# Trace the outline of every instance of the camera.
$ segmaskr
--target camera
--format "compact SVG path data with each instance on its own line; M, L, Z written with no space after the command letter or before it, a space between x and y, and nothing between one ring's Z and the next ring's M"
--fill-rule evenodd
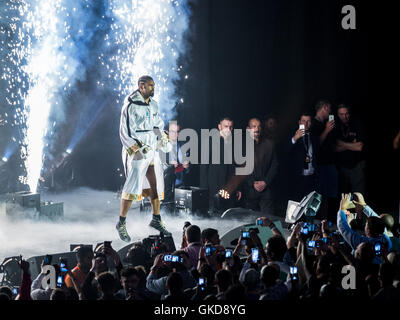
M259 259L259 252L258 248L252 248L252 259L253 263L257 263Z
M292 280L298 280L298 276L297 273L298 275L297 267L295 266L291 266L290 269L290 275L292 276Z
M378 257L381 253L381 244L378 242L379 243L375 243L374 247L375 253Z
M228 249L226 249L225 252L225 258L231 258L232 256L232 250Z

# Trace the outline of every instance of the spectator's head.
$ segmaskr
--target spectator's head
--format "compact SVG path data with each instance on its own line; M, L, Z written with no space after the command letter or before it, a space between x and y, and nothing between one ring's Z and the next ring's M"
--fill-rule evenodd
M12 300L6 293L0 293L0 301L7 301Z
M249 131L250 135L255 141L259 141L262 131L261 124L260 120L257 118L251 118L248 123L247 130Z
M392 231L394 224L395 224L393 216L389 214L385 213L383 214L381 214L380 217L383 221L385 226L388 231Z
M132 267L126 267L128 268L124 268L121 272L121 278L120 280L121 284L125 291L127 296L131 294L138 288L140 281L140 277L139 277L137 269Z
M351 112L350 107L349 107L344 104L340 104L337 108L337 113L338 117L342 123L346 125L350 122Z
M200 276L207 278L207 285L213 285L215 277L215 273L211 266L208 264L204 264L206 263L202 264L201 265L199 270Z
M394 276L395 278L396 272L395 268L391 263L387 262L385 262L381 264L379 269L378 278L380 282L381 287L383 287L388 286L393 284Z
M372 244L368 242L361 242L357 247L354 253L355 258L364 264L371 264L374 258L375 258L375 254L374 249Z
M53 290L50 296L50 300L56 300L62 301L67 299L67 296L64 290L60 288L57 288Z
M0 289L0 294L7 294L5 295L9 296L10 299L8 300L12 300L13 294L12 290L8 287L6 286L1 286Z
M323 300L331 301L336 299L340 297L340 292L336 286L331 283L327 283L323 285L322 284L320 291L320 295L319 293L320 298L325 299Z
M222 269L218 271L217 271L215 275L215 282L217 286L218 290L218 292L224 292L228 289L231 284L232 286L233 280L232 274L231 272L227 270Z
M299 120L298 124L301 125L301 124L304 125L305 130L307 133L310 129L312 121L312 117L311 114L307 113L302 113Z
M259 286L260 280L260 276L259 272L254 269L250 268L245 273L243 284L246 289L247 292L249 292L257 290Z
M325 255L321 255L317 257L316 263L316 267L315 272L317 276L317 277L328 276L330 272L330 259Z
M79 296L75 289L71 287L67 287L64 289L66 296L66 300L73 301L77 301L79 300Z
M220 244L220 240L218 232L218 230L211 228L207 228L203 230L201 234L203 244L204 243L209 242L214 245L218 245Z
M373 216L367 217L367 221L365 227L365 235L368 237L374 238L378 237L384 233L385 226L384 222L381 218Z
M76 256L78 264L81 270L85 273L87 273L90 269L92 265L92 260L94 256L92 248L88 246L83 246L79 247L76 253Z
M325 100L321 100L316 103L315 108L316 115L323 120L324 120L328 119L329 115L331 112L331 105L329 101Z
M185 231L187 241L190 245L190 243L201 242L201 232L200 228L196 225L190 225Z
M233 122L230 118L226 117L225 117L221 119L218 125L218 129L220 133L220 135L224 138L225 138L232 134L231 133L233 129Z
M243 286L240 284L233 284L235 285L231 285L226 291L225 294L225 298L227 301L242 302L247 300L247 296L246 295L244 286Z
M107 258L105 254L101 252L96 252L94 256L95 261L96 259L97 267L96 274L99 274L108 271Z
M135 266L136 271L137 269L138 274L137 274L140 280L138 286L140 288L145 288L146 286L146 270L144 266L140 265L139 266Z
M110 296L114 294L116 286L116 281L113 275L109 272L104 272L99 275L97 279L98 283L98 288L100 292L101 292L103 296Z
M261 280L264 285L266 288L271 287L275 285L277 280L279 277L279 271L274 267L269 265L265 265L261 270Z
M277 118L273 116L268 116L265 121L265 127L266 131L270 133L274 133L277 129L278 124L277 122Z
M128 251L126 258L124 261L134 267L135 266L142 265L146 267L147 269L151 266L152 262L151 257L149 253L146 249L144 245L140 243L135 243Z
M269 258L273 261L283 261L283 258L287 250L286 242L284 238L281 236L276 235L268 239L266 246L266 253Z
M170 273L167 279L166 285L168 289L170 294L176 294L182 292L183 288L183 281L182 277L179 273L175 272L171 272L173 273Z
M170 140L174 142L175 142L178 140L179 130L180 132L180 127L176 121L177 120L173 121L172 120L169 122L168 129L168 135Z

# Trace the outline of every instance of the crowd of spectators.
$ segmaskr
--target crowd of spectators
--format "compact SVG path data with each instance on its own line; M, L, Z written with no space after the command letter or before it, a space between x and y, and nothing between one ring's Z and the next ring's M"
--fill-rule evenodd
M43 287L43 278L47 276L44 259L41 273L32 281L28 262L21 259L22 279L17 296L9 287L0 287L0 300L124 300L147 301L252 301L257 300L280 301L339 299L390 300L400 299L400 272L399 227L388 214L379 215L368 205L361 193L342 194L336 222L311 220L306 216L289 227L290 233L287 239L268 217L260 217L255 222L256 228L247 229L248 234L241 232L235 245L230 248L222 247L217 229L209 228L202 230L196 225L185 222L180 248L171 252L163 240L157 245L158 251L148 250L144 240L132 244L126 256L122 257L108 244L100 245L93 251L91 247L81 246L76 250L77 266L63 271L63 265L54 264L57 280L57 288ZM272 235L263 244L257 228L269 228Z

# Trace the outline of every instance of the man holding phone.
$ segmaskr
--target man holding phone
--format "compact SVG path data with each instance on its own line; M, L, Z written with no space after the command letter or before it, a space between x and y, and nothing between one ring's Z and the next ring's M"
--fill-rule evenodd
M323 196L320 208L320 214L321 218L325 218L332 221L336 215L336 210L338 190L338 174L334 160L336 140L335 120L332 114L331 103L326 100L321 100L316 103L315 109L316 114L311 125L310 131L312 135L316 137L317 141L316 160L316 191Z
M298 122L299 128L287 144L287 154L289 163L288 163L290 187L289 193L290 199L297 201L301 201L302 198L311 192L315 190L315 176L316 160L315 153L317 149L317 141L310 131L312 120L311 114L307 113L302 113Z

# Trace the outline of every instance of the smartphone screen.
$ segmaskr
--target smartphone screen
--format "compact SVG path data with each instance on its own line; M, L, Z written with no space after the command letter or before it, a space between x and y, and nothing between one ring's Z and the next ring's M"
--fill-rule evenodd
M226 250L225 251L225 258L231 258L232 256L232 251L228 249Z
M259 253L258 248L252 248L252 259L253 263L257 263L259 259Z
M57 278L57 287L62 287L63 282L63 278L60 274Z
M172 259L172 255L165 255L164 258L165 263L166 262L170 262Z

